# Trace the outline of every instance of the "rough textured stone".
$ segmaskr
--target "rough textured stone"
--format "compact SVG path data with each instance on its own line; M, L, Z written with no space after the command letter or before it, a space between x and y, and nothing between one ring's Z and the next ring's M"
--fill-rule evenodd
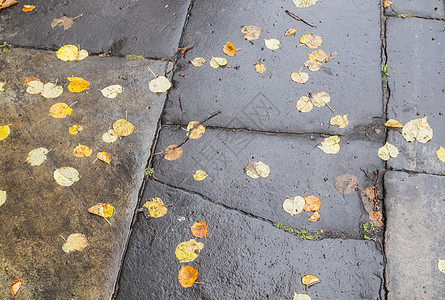
M360 219L364 210L358 192L348 195L343 195L334 188L334 179L337 175L345 173L353 174L358 177L362 188L372 185L366 178L360 168L365 169L372 177L374 170L383 168L383 163L377 155L378 145L368 142L351 140L347 145L347 138L342 138L340 152L334 155L327 154L315 147L323 138L318 137L311 141L310 136L270 135L248 132L208 129L199 140L191 140L184 144L182 157L174 161L166 161L162 155L156 155L153 164L155 177L161 181L199 193L223 204L272 221L276 221L296 228L322 229L345 233L350 236L358 236ZM287 196L303 195L306 190L308 196L313 194L321 198L321 219L317 222L308 222L309 213L304 212L293 217L282 209L282 205ZM171 144L178 144L185 136L185 131L179 128L166 127L162 130L158 142L156 152L160 152ZM252 179L245 174L244 170L249 160L258 160L267 163L271 170L269 177L265 178ZM207 171L208 177L203 181L195 181L192 176L198 168Z
M164 63L146 60L128 61L124 59L89 57L79 62L63 62L57 59L54 52L25 49L13 49L12 53L0 53L0 81L6 81L5 92L0 93L0 121L2 125L11 123L11 135L0 143L0 189L7 192L7 202L0 207L0 221L2 228L0 239L0 299L10 298L8 286L16 279L21 278L25 282L16 299L108 299L112 294L126 243L132 218L157 122L163 106L164 97L150 93L147 83L153 78L147 67L160 74L164 71ZM64 87L64 93L58 99L45 99L39 95L28 95L21 81L27 76L36 76L43 82L56 82ZM129 136L110 144L104 143L101 138L103 133L110 129L115 121L126 117L135 127L135 131ZM59 186L52 177L55 168L70 166L78 169L81 179L70 187ZM64 253L62 247L66 238L73 233L84 233L90 245L82 252ZM116 208L115 215L110 218L111 227L100 217L87 213L87 208L99 202L108 202ZM29 151L40 146L50 150L47 161L35 168L24 162ZM87 79L91 84L88 91L74 94L67 90L67 76L77 76ZM72 105L73 113L62 120L48 116L50 106L58 101ZM114 99L106 99L98 90L112 84L121 84L125 90ZM78 158L73 156L72 151L79 144L89 145L94 152L90 157ZM94 160L98 151L107 151L111 157L111 165ZM68 127L79 123L85 129L75 137L68 133Z
M445 18L445 5L443 0L424 0L420 1L416 0L398 0L396 1L391 1L394 3L389 7L385 9L385 14L390 15L407 14L411 14L414 16L429 18Z
M421 174L409 174L402 172L388 172L385 176L386 197L385 202L387 224L386 231L386 249L387 267L386 278L388 294L388 300L405 299L442 299L445 292L443 281L444 274L440 272L437 266L438 259L445 259L445 242L443 238L445 234L445 229L442 222L445 208L445 198L444 193L445 177Z
M360 125L366 125L377 117L383 117L383 107L381 99L379 1L321 1L310 8L298 9L288 0L261 2L251 0L240 2L235 5L229 0L212 2L199 0L194 3L189 22L185 30L184 42L196 44L187 54L187 59L180 59L174 76L175 87L171 92L163 119L166 123L185 124L192 119L200 119L203 111L209 113L217 109L224 111L224 117L211 119L208 124L223 127L285 132L331 132L344 133L361 130ZM319 91L328 92L331 96L330 104L335 110L335 114L349 114L350 125L344 129L329 125L330 118L334 115L327 107L317 108L308 113L300 113L295 106L299 97ZM305 46L297 47L300 35L313 33L323 36L322 48L326 53L339 52L335 60L326 64L317 72L312 72L302 66L312 50ZM251 42L245 40L240 30L245 24L263 27L261 37ZM208 63L212 56L228 58L229 69L212 69ZM303 85L291 81L290 74L298 71L303 67L302 71L309 73L310 79ZM229 57L222 53L222 46L229 40L239 49L235 57ZM281 43L280 49L273 51L264 47L264 39L278 38ZM312 28L292 18L285 13L287 9L318 26ZM199 56L207 60L206 64L197 69L187 61ZM261 60L268 70L261 75L256 72L253 64ZM291 27L296 27L299 31L296 36L285 37L284 32ZM178 97L182 98L183 113L180 108Z
M107 0L103 1L60 1L53 0L39 2L33 12L25 13L21 11L23 5L19 4L5 10L0 15L0 41L4 40L14 45L56 50L61 46L67 44L79 45L84 49L94 53L103 53L111 50L113 55L136 54L151 58L170 57L176 51L182 31L190 1L120 1ZM63 27L58 26L53 29L50 24L55 19L63 16L74 17L84 14L75 20L71 28L65 31Z
M172 204L163 218L146 220L140 213L134 228L123 266L117 299L274 299L292 299L294 293L306 293L300 279L305 275L312 274L322 279L322 283L309 288L307 293L314 299L380 299L380 294L383 283L383 257L373 242L354 240L339 240L303 241L276 228L268 223L216 205L197 196L150 180L144 191L143 202L153 197L160 197L167 204ZM180 266L174 253L177 245L182 242L194 238L189 228L194 222L205 221L208 225L209 234L205 239L196 239L205 244L196 260L186 264L194 267L200 273L197 281L202 282L186 289L179 285L177 276Z
M389 77L388 81L391 93L388 108L388 118L394 118L404 124L410 120L426 116L430 125L434 131L433 139L424 145L416 141L409 143L405 140L398 130L390 130L388 141L397 146L400 152L399 156L394 159L390 159L388 164L390 168L441 174L445 174L445 164L437 158L436 153L440 146L445 147L445 129L443 125L445 120L445 96L444 83L445 53L444 49L445 43L444 22L414 18L408 19L398 19L390 18L387 25L388 34L387 43Z

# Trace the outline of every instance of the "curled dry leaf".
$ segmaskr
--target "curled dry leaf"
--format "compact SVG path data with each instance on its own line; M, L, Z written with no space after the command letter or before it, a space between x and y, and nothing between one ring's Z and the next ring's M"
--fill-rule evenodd
M336 125L340 128L344 128L348 126L349 124L348 116L347 114L345 115L339 115L333 116L330 120L330 124L332 125Z
M309 74L304 72L292 72L290 76L292 81L297 82L295 83L300 83L304 84L309 78Z
M426 115L424 118L415 119L410 121L405 124L402 130L402 134L406 141L410 142L416 140L421 143L425 143L432 139L433 135L433 129L429 126Z
M383 0L383 7L386 8L392 5L392 2L389 0Z
M119 93L122 93L123 89L121 85L110 85L110 86L103 88L105 89L100 90L104 97L111 99L116 97Z
M91 148L85 145L83 145L79 144L79 145L75 147L73 151L73 155L76 157L85 157L83 156L89 157L92 153L92 152Z
M311 297L309 295L305 294L299 294L295 293L293 299L291 300L311 300Z
M65 45L60 48L59 49L56 53L57 58L63 61L78 61L82 60L88 56L88 52L85 50L80 50L74 45Z
M303 207L304 211L309 212L319 212L321 204L321 201L317 196L312 195L304 197L305 202Z
M30 12L34 10L36 6L32 5L24 5L22 11L25 12Z
M304 198L300 196L295 196L297 197L287 197L283 204L283 207L284 211L290 214L293 216L302 212L305 204L305 200Z
M0 206L1 206L6 202L7 196L6 191L1 191L0 189Z
M145 203L142 208L145 216L146 217L148 218L149 216L154 218L158 218L163 216L167 213L167 209L164 205L163 201L159 198L155 197Z
M390 158L394 158L398 156L399 154L399 152L396 146L393 145L386 142L385 145L378 149L378 155L382 160L386 161L390 159Z
M320 218L320 214L317 210L317 212L315 212L310 216L308 220L311 222L315 222L319 220Z
M437 156L440 161L445 162L445 148L444 148L441 146L439 146L439 148L436 153Z
M44 84L38 80L34 80L26 83L27 88L26 91L27 93L32 95L39 94L44 91Z
M152 92L157 93L163 93L170 89L171 87L171 82L164 76L158 76L157 78L150 81L149 84L149 88Z
M311 275L306 275L302 278L302 282L305 286L306 284L306 288L314 284L320 283L321 281L320 279L315 276Z
M10 291L12 295L12 297L15 297L23 284L23 280L21 279L16 279L18 280L14 280L14 281L10 286Z
M338 136L330 136L322 141L319 146L316 147L319 148L328 154L335 154L339 152L340 148L339 141L340 143L340 137Z
M76 135L82 131L83 129L84 128L80 125L74 125L70 127L69 128L69 134L72 135Z
M229 56L235 56L236 52L236 49L234 45L229 41L224 45L223 46L223 53L224 53Z
M438 260L438 268L440 272L445 273L445 260Z
M293 3L297 6L295 7L304 8L309 7L316 4L319 1L317 0L293 0Z
M73 251L83 251L86 246L88 246L88 243L86 238L84 234L79 233L75 233L70 235L67 239L65 243L62 247L62 250L67 253L69 253Z
M300 43L304 44L308 47L312 49L315 49L321 46L322 44L322 37L314 34L305 34L300 37Z
M369 201L373 201L375 199L376 195L376 189L373 185L372 187L368 187L363 191L365 195L369 200Z
M88 213L94 214L100 216L104 218L107 218L111 217L114 213L114 207L111 205L107 203L97 203L88 209Z
M55 170L53 175L55 180L59 185L64 186L70 186L74 183L78 181L80 179L79 174L79 172L75 169L71 167L63 167Z
M340 192L344 194L349 194L353 193L356 189L356 187L359 183L359 179L355 176L350 174L339 174L335 179L334 187Z
M74 19L69 17L64 16L58 19L57 18L53 19L52 24L51 22L51 27L54 28L57 26L63 26L65 31L66 30L68 29L73 25Z
M51 106L49 115L53 117L58 119L61 118L65 118L66 116L71 114L72 110L67 104L63 103L57 103Z
M87 81L82 78L78 77L69 77L67 78L70 82L70 84L68 86L68 90L71 92L76 93L81 92L88 89L90 82Z
M309 52L308 59L311 60L317 61L323 63L330 61L328 55L321 49L317 49L319 50L315 50L310 53Z
M211 67L215 69L221 67L221 68L225 68L227 65L227 60L225 58L217 57L213 57L213 55L209 63Z
M182 150L180 147L176 147L176 145L172 144L173 145L169 145L165 150L165 152L164 159L172 161L173 160L175 160L181 157L183 151Z
M244 39L249 40L255 40L259 38L261 34L261 27L258 27L250 25L248 26L244 26L241 30L241 32L245 35L244 38Z
M256 72L260 74L263 74L266 70L266 66L263 64L256 64L255 67Z
M321 62L312 59L308 59L304 64L305 67L309 69L309 70L313 72L317 71L321 68L322 64Z
M195 222L191 227L191 231L193 235L194 236L198 238L203 238L207 237L208 233L207 224L204 222Z
M20 1L12 0L4 0L0 1L0 10L4 9L8 7L18 3Z
M202 170L197 170L194 175L195 176L193 176L196 181L200 181L204 180L207 176L206 172Z
M296 108L301 112L309 112L313 109L313 105L309 98L306 96L302 96L296 103Z
M276 50L280 48L280 41L276 39L265 39L264 41L267 48L271 50Z
M192 121L188 123L187 130L187 136L191 139L199 139L205 131L205 126L201 125L203 124L197 125L200 123L197 121ZM195 127L196 125L196 129Z
M252 177L250 178L268 177L270 173L270 169L268 165L260 161L250 161L250 159L245 169L247 176Z
M383 216L381 212L379 211L371 211L369 214L369 218L375 226L380 227L382 227L384 225L383 220Z
M387 127L394 127L401 128L404 126L401 123L394 119L389 119L384 125Z
M42 148L37 148L30 151L27 156L25 162L29 163L32 166L40 166L45 160L46 162L47 156L46 156L49 152L49 150L45 148L41 147Z
M97 152L96 158L108 164L110 164L110 155L106 152L99 152L98 154Z
M287 37L288 36L293 35L295 36L298 31L296 28L289 28L285 33L284 35Z
M190 61L190 62L193 66L198 67L202 66L206 61L203 57L196 57L196 58Z
M134 128L133 124L123 119L118 119L113 125L113 130L117 137L122 138L122 137L130 135L134 130Z
M203 249L204 245L203 243L198 242L197 243L195 239L190 239L189 241L180 243L176 248L175 250L175 254L180 263L189 262L193 261L198 257L201 250Z
M0 126L0 141L1 141L8 137L10 133L10 129L9 125L3 125L5 126Z
M33 76L28 76L24 78L23 81L23 85L26 87L28 87L28 83L32 81L41 81Z
M312 96L312 101L314 105L318 107L322 107L326 105L330 102L330 96L328 93L321 91L320 92L314 93Z
M117 139L118 138L114 130L111 129L102 135L102 140L106 143L114 143Z
M187 265L183 267L181 264L181 268L178 273L178 280L181 286L185 288L190 287L191 287L198 277L198 271L192 267Z
M41 96L48 99L53 99L59 97L63 92L63 87L61 86L56 86L55 84L51 83L46 83L44 86L42 93L41 91Z

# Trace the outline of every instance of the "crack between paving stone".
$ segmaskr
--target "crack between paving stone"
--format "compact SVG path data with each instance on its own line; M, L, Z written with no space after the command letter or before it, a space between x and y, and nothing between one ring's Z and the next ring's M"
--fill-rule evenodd
M445 19L441 18L426 17L422 16L414 16L416 15L410 16L406 16L405 18L401 17L398 15L383 15L387 18L391 17L392 18L396 18L405 19L414 18L427 20L444 21L445 21ZM407 15L406 13L405 15Z
M417 171L402 169L398 169L390 168L386 171L402 172L413 175L423 174L424 175L431 175L436 176L445 177L445 174L441 174L429 172L423 171Z

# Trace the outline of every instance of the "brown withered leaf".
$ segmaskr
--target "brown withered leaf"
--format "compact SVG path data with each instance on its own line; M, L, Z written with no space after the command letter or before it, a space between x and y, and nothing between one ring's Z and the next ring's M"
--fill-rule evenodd
M383 220L383 216L381 212L379 211L371 211L369 214L369 219L373 222L375 226L380 227L382 227L384 225Z
M308 220L311 222L315 222L319 220L320 218L320 214L317 210L317 212L315 212L310 216Z
M74 21L73 18L68 17L64 16L58 19L57 18L53 19L52 24L51 22L51 27L54 28L57 26L63 26L65 31L66 30L68 29L73 25Z
M23 280L21 279L16 279L18 280L14 280L10 287L10 291L12 295L13 299L14 298L20 289L23 283Z
M383 7L386 8L392 5L392 1L388 0L383 0Z
M0 1L0 10L4 9L8 7L18 3L20 1L12 0L3 0L5 1Z
M340 192L344 194L350 194L354 192L356 187L359 182L358 178L356 176L349 174L341 174L341 175L336 176L334 185L336 189Z
M197 222L192 225L191 229L193 236L200 238L204 238L208 235L207 224L204 222Z
M298 31L296 28L289 28L285 33L284 35L287 37L288 36L293 35L295 36Z
M187 265L183 267L181 264L181 268L178 273L178 280L181 286L185 288L190 287L191 287L198 277L198 271L192 267Z
M181 157L183 151L182 150L180 147L176 147L176 145L172 144L173 145L169 145L165 150L165 154L164 159L172 161L173 160L175 160Z
M304 197L305 201L305 203L303 209L304 211L309 212L319 212L321 204L321 200L317 197L313 195L308 196Z

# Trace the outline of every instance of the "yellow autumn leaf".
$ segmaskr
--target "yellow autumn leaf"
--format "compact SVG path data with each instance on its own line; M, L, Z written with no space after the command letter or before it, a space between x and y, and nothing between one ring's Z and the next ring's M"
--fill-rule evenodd
M305 34L300 37L300 43L304 44L308 47L312 49L315 49L321 46L322 44L322 37L314 34Z
M441 146L439 146L439 148L436 153L436 154L440 161L441 160L443 162L445 162L445 148L444 148Z
M297 197L287 197L283 204L283 210L293 216L302 212L306 201L305 200L304 198L300 196L295 196Z
M183 152L182 148L178 147L174 144L173 144L166 147L165 152L164 159L171 161L175 160L181 157Z
M311 300L311 297L309 295L305 294L300 294L294 293L294 296L292 300Z
M246 175L252 178L267 177L268 177L270 173L270 169L268 165L263 162L259 161L250 161L249 159L248 165L245 167Z
M206 128L202 124L198 125L200 123L197 121L190 121L187 127L187 136L191 139L199 139L205 131ZM195 127L196 125L196 129Z
M123 89L124 88L120 85L110 85L110 86L103 88L105 89L100 90L104 97L111 99L116 97L118 95L116 94L122 93Z
M32 166L40 166L45 160L46 162L47 156L46 156L49 152L49 150L45 148L41 147L42 148L37 148L32 150L28 153L27 158L24 160Z
M185 288L191 287L198 277L199 274L197 270L192 267L187 265L183 267L181 264L181 268L178 273L178 280L181 286Z
M80 50L74 45L65 45L60 48L59 49L56 53L57 58L63 61L78 61L82 60L88 56L88 51L84 50Z
M196 57L196 58L190 61L190 62L193 66L198 67L202 66L206 61L203 57Z
M98 159L108 164L110 164L110 155L106 152L100 152L96 155L97 159Z
M329 105L328 103L330 102L330 96L328 93L321 91L313 94L312 95L312 101L315 106L320 107L327 106L333 111L334 111Z
M309 74L304 72L292 72L290 76L292 81L297 82L295 83L300 83L304 84L309 78Z
M205 179L207 176L206 172L202 170L197 170L194 175L194 179L197 181L201 181Z
M63 103L57 103L51 106L49 115L55 118L65 118L66 116L71 114L72 110L67 104Z
M171 85L170 81L164 76L157 76L157 78L150 81L149 84L149 90L155 93L163 93L170 89Z
M24 12L30 12L37 6L31 5L24 5L23 9L21 10Z
M41 96L48 99L53 99L59 97L63 92L63 87L61 86L56 86L55 84L51 83L45 83L44 86L42 93L41 91Z
M280 41L276 39L265 39L264 41L267 48L271 50L276 50L280 48Z
M256 64L255 67L256 72L260 74L263 74L266 70L266 66L263 64Z
M117 139L118 138L114 130L111 129L102 135L102 140L107 143L114 143Z
M76 93L81 92L88 89L90 82L89 82L82 78L78 77L69 77L67 78L70 82L70 84L68 86L68 90L71 92Z
M213 55L209 63L211 67L216 69L217 68L222 67L220 68L225 68L227 65L227 59L219 57L213 57Z
M241 30L241 32L245 35L244 38L244 39L249 40L255 40L259 38L261 34L261 27L259 27L250 25L248 26L244 26Z
M85 235L79 233L75 233L70 235L67 239L65 243L62 247L62 250L67 253L69 253L73 251L83 251L83 250L88 244L87 240L85 236Z
M26 83L27 88L26 91L27 93L32 95L39 94L44 91L44 84L38 80L33 80Z
M321 49L317 49L319 50L315 50L308 54L308 60L312 60L323 63L328 62L329 58L329 56Z
M310 70L310 71L315 72L319 70L321 68L322 64L321 62L311 59L308 59L304 64L304 66Z
M332 125L336 125L340 128L344 128L348 126L349 124L348 116L347 114L345 115L339 115L333 116L330 120L330 124Z
M396 146L393 145L386 142L385 145L378 149L378 155L382 160L386 161L390 159L390 158L394 158L398 156L399 154L399 152Z
M438 268L440 272L445 273L445 260L438 260Z
M5 90L4 86L6 85L6 82L0 81L0 92L4 92Z
M59 168L54 171L54 178L59 185L64 186L70 186L76 182L80 179L79 174L79 172L75 169L71 167L61 167L63 168Z
M402 130L402 134L406 141L410 142L416 140L421 143L425 143L432 139L433 135L433 129L429 126L426 115L424 118L415 119L410 121L405 124Z
M155 218L158 218L163 216L167 213L167 209L164 205L163 201L159 198L155 197L145 203L142 208L143 208L144 215L148 218L148 216Z
M224 45L223 46L223 53L224 53L229 56L235 56L236 52L236 49L234 45L229 41Z
M79 51L77 55L76 61L79 61L84 59L89 56L89 54L87 50L83 49Z
M126 136L130 135L134 130L134 125L129 122L123 119L118 119L113 125L114 132L116 135L116 136L120 138Z
M389 119L384 125L387 127L397 127L401 128L404 126L401 123L394 119Z
M340 137L338 136L330 136L322 141L319 146L316 146L328 154L335 154L339 152L340 148L339 141L340 143Z
M114 207L111 205L107 203L97 203L88 209L88 213L94 214L102 217L107 221L110 226L112 224L105 218L107 218L111 217L114 213Z
M386 8L392 5L392 1L388 0L383 0L383 7Z
M303 112L309 112L313 109L313 105L309 98L305 96L302 96L296 103L296 107L298 111Z
M79 144L79 145L75 147L73 151L73 155L76 157L85 157L83 156L89 157L92 153L92 152L91 148L85 145L83 145Z
M16 279L18 280L14 280L14 281L10 286L10 291L12 295L13 299L16 296L20 289L23 284L23 279Z
M321 280L315 276L311 275L305 275L302 279L302 283L307 287L314 284L321 282Z
M302 8L306 8L311 6L317 3L319 1L317 0L293 0L293 3L297 6L295 7Z
M175 250L175 254L178 259L180 263L190 262L195 260L198 256L200 252L203 248L204 244L200 242L196 242L196 240L194 239L190 239L189 241L180 243L176 248Z
M5 126L0 126L0 141L1 141L8 137L10 133L10 128L9 126L11 125L3 125Z
M83 129L81 125L74 125L70 127L69 128L69 134L74 135L75 135L82 131Z
M1 206L6 202L7 196L6 191L1 191L0 189L0 206Z

